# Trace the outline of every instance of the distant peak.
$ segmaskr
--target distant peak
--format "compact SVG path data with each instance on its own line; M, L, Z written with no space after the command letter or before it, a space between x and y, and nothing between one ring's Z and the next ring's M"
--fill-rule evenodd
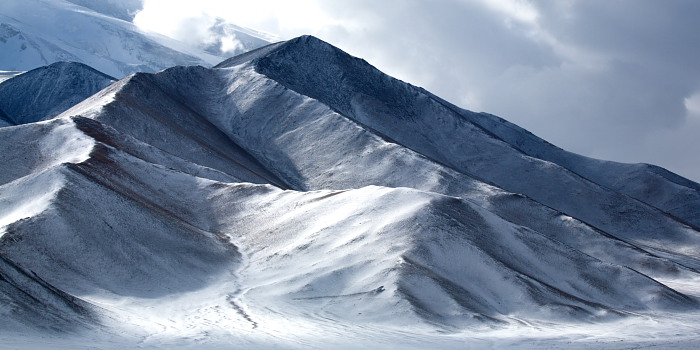
M341 52L341 50L334 46L316 37L309 35L304 35L289 40L268 45L231 58L222 62L213 68L230 68L250 61L257 60L274 55L274 54L287 51L292 51L310 53L310 51L324 52L337 51Z
M36 72L44 70L59 71L75 70L88 71L96 75L101 76L106 79L115 81L119 79L117 79L104 73L97 70L83 63L72 61L59 61L45 66L39 67L31 71L27 72L28 73Z
M333 50L343 51L333 45L314 36L310 35L303 35L287 41L280 47L280 50L284 49L305 50L312 50L335 51Z
M291 39L286 42L289 44L308 44L332 46L332 45L314 36L310 35L303 35L298 37Z

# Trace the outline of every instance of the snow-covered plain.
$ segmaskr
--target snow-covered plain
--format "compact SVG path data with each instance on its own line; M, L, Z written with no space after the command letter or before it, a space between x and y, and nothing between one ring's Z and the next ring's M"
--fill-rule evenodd
M301 37L238 56L211 69L197 66L174 67L155 74L139 73L122 79L52 119L0 128L0 259L0 317L0 348L229 348L296 349L319 348L594 348L621 349L645 347L688 348L700 340L700 230L697 225L700 203L699 185L653 166L603 162L567 153L496 117L464 111L423 90L384 75L365 62L312 37Z

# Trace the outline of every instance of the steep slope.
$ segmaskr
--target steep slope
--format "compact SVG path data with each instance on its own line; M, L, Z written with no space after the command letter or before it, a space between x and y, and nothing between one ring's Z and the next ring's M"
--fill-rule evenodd
M614 319L629 312L695 309L698 302L628 268L605 263L531 230L505 221L487 210L462 199L409 189L370 187L346 191L287 192L269 185L219 183L155 164L105 142L116 132L80 117L21 126L21 131L44 127L86 143L62 151L82 156L18 178L0 187L4 233L0 237L0 255L19 269L29 272L56 292L38 300L48 303L55 293L88 308L82 313L99 315L92 323L138 318L137 309L168 313L172 306L170 298L199 298L199 292L215 293L214 303L227 307L216 315L265 329L267 320L278 316L392 325L407 324L459 328L472 324L514 322L519 318L567 321ZM187 299L176 318L199 312L194 301ZM23 219L11 209L29 205L36 210ZM23 294L6 289L2 297L17 302ZM19 168L26 158L16 158L10 164ZM54 135L36 142L54 142ZM143 149L144 154L160 151Z
M53 118L62 112L115 82L115 79L80 63L70 62L60 62L35 69L0 83L0 109L6 113L5 119L14 125L29 123Z
M60 333L84 331L99 323L99 319L89 303L66 293L47 283L31 271L25 270L13 262L0 255L0 299L2 303L0 314L3 318L3 329L20 331L29 328L37 328L45 332Z
M180 146L205 126L198 139L209 142L208 149L220 149L225 142L212 144L213 137L203 137L220 131L222 138L231 140L262 169L270 172L262 181L298 190L359 188L370 185L412 188L466 198L514 223L544 234L604 261L628 266L655 277L684 272L684 266L696 269L700 266L695 249L699 233L657 209L583 179L561 167L541 170L548 163L511 153L526 171L555 175L532 181L530 190L541 197L552 196L548 192L564 187L581 194L582 200L570 201L565 197L556 199L566 204L565 208L542 204L526 196L515 195L474 179L470 173L458 171L411 149L307 96L301 95L256 72L255 66L246 63L253 57L270 54L289 43L274 45L236 58L242 64L232 68L176 67L154 75L137 75L122 82L66 112L65 116L80 114L106 123L117 129L193 162L231 174L233 170L223 168L224 160L213 163L205 153L184 153L197 148ZM503 148L502 142L492 138L465 122L463 127L470 131L472 142L489 142ZM173 127L182 137L171 139L168 135ZM481 157L502 157L507 160L508 154L489 155L484 152ZM579 211L572 213L568 208L577 206ZM487 167L483 161L476 166ZM128 117L138 115L135 121Z
M139 73L126 78L63 113L64 116L82 115L102 122L125 134L183 159L221 172L241 181L259 183L269 183L287 188L285 182L259 164L257 160L229 138L200 114L188 107L180 97L154 83L153 75ZM201 67L190 67L194 72L206 69ZM204 85L210 83L203 80ZM207 85L200 88L208 89Z
M235 223L247 233L238 237L251 262L242 272L250 288L244 296L251 301L251 316L262 306L310 314L314 317L391 324L420 321L456 328L486 322L511 322L512 318L576 320L618 317L623 310L655 308L654 304L635 299L651 292L645 288L660 288L655 294L669 306L692 307L694 301L647 280L636 272L601 262L530 230L507 222L480 207L460 199L407 189L371 187L339 192L276 193L271 190L260 204L248 199L246 205L255 215L245 209L231 216L219 216L230 224ZM231 194L223 189L219 195L234 203L242 188ZM609 285L604 276L612 276L630 288ZM278 218L267 217L281 212L286 214Z
M51 147L58 139L56 135L83 142L65 145L58 153L63 155L74 153L73 159L46 165L0 186L0 214L2 225L0 232L0 254L6 265L0 265L3 281L9 281L11 288L3 286L3 298L19 306L26 305L27 294L37 303L44 305L68 325L95 324L106 317L103 310L82 301L95 295L130 296L153 298L198 288L215 276L226 275L239 263L240 255L236 248L219 234L204 230L209 219L203 212L205 203L192 203L185 194L198 186L199 179L190 175L177 177L177 181L167 181L176 172L159 165L144 162L89 137L70 120L60 119L43 124L30 124L12 129L16 133L45 135L31 141L43 147ZM5 156L5 164L13 168L29 168L35 158ZM43 309L29 304L23 313L41 313ZM60 327L60 323L45 321L40 326ZM77 309L72 313L55 311L60 307ZM65 306L58 304L62 300L76 303ZM177 191L178 197L161 194ZM101 315L80 321L90 314ZM16 318L21 322L28 322L32 319ZM52 131L33 130L47 128ZM10 308L8 314L17 312Z
M143 9L143 0L102 0L98 1L90 0L66 0L72 3L92 10L105 15L123 20L128 22L132 21L137 12Z
M625 164L598 160L571 153L552 145L517 126L493 115L482 113L478 115L462 112L473 121L530 156L556 163L601 185L622 193L661 209L695 226L700 228L700 185L657 166L646 164Z
M15 125L13 121L0 109L0 127L9 126Z
M249 66L289 89L317 100L343 116L387 139L402 145L434 161L459 172L495 185L511 192L521 193L543 204L588 223L619 238L663 250L670 244L676 249L695 251L700 238L697 230L688 226L688 220L673 218L661 210L622 193L601 185L556 163L530 156L470 119L478 117L473 113L461 110L420 89L386 76L362 60L353 57L315 38L306 36L231 59L220 64L218 68ZM690 197L691 208L699 202ZM667 181L668 188L676 185Z
M0 278L0 298L12 307L0 308L0 314L12 321L0 324L0 336L29 326L42 313L50 314L36 328L135 335L142 347L152 338L193 339L197 347L210 338L266 341L271 337L292 338L298 348L310 345L296 336L312 328L344 336L357 329L390 334L459 332L472 327L511 327L524 324L577 326L638 316L655 320L660 314L696 314L700 306L692 288L700 277L699 231L657 205L605 185L566 164L558 164L517 142L517 138L478 118L487 117L457 109L429 93L389 77L367 64L317 39L303 37L238 56L214 68L177 66L160 72L131 74L49 120L0 128ZM614 165L594 173L622 176ZM679 186L685 182L667 174Z
M0 162L7 165L0 174L0 185L4 185L33 174L40 173L63 163L78 162L86 159L92 147L93 143L90 139L74 132L72 124L63 119L57 119L50 121L0 129L0 136L4 152L0 152ZM46 191L48 187L38 187L37 192Z

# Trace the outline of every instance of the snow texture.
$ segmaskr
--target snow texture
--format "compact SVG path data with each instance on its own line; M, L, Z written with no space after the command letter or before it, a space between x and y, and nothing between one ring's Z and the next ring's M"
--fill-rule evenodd
M0 119L7 121L11 125L16 125L30 123L50 119L115 82L116 79L99 72L83 64L71 62L59 62L47 66L38 68L14 77L0 83L0 108L5 114Z
M157 34L143 31L130 22L135 11L141 7L140 1L27 0L3 0L0 12L0 69L26 71L61 61L73 61L83 63L109 75L119 78L138 72L155 72L177 65L199 65L210 66L229 56L218 56L224 52L205 51L203 47L193 47L179 41ZM266 44L265 40L260 38L253 32L221 22L217 30L226 35L238 34L243 45L237 52L254 48Z
M700 185L654 166L605 162L568 153L495 116L464 111L422 89L386 76L367 63L318 39L306 36L239 55L213 68L180 65L154 74L140 73L126 77L51 118L40 122L26 120L0 130L0 280L1 317L0 347L79 348L88 340L104 348L144 347L167 348L499 348L536 347L559 348L689 347L698 340L696 330L700 322L700 232L697 225ZM59 74L74 76L76 70L59 70Z

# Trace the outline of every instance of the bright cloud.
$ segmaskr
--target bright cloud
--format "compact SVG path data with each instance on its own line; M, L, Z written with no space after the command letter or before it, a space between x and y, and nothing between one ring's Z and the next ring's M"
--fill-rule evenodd
M684 99L684 103L685 107L689 114L695 117L700 118L700 92L697 92L692 95Z
M473 0L501 14L506 16L506 20L515 20L519 22L535 26L540 15L536 8L527 0Z
M238 25L264 31L287 38L294 36L301 35L310 31L315 32L331 26L339 25L339 21L323 11L317 1L309 0L288 1L280 0L236 1L208 0L186 1L158 0L145 0L144 10L136 16L134 21L139 27L169 35L177 34L179 25L184 21L194 18L211 20L215 18L221 18Z

